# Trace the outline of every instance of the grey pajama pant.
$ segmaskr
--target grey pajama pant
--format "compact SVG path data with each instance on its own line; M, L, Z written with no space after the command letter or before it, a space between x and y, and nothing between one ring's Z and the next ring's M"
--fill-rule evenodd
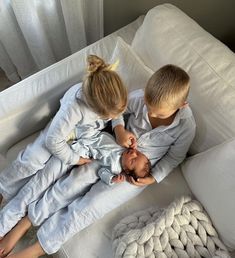
M45 220L59 210L69 205L73 201L80 198L86 194L90 190L91 186L99 180L99 177L97 172L100 166L99 162L93 161L92 163L83 165L78 167L74 167L71 171L67 173L56 181L55 184L51 185L44 193L40 198L31 203L28 207L28 216L30 220L34 226L38 226L42 224Z
M18 192L36 172L44 168L45 164L51 158L51 154L48 150L45 145L45 140L46 134L48 130L49 124L40 134L33 143L29 144L26 148L19 153L16 160L15 160L6 168L0 173L0 194L2 194L4 199L8 201L15 196Z
M107 185L100 180L95 184L94 184L90 190L85 196L77 198L65 208L60 210L47 219L40 227L37 233L38 240L44 251L48 254L52 254L58 251L64 243L76 234L96 221L101 218L106 214L139 194L146 187L138 187L125 182L119 184L115 184L111 186Z
M109 186L100 180L95 183L85 195L75 194L74 198L68 198L63 198L63 205L58 198L54 204L55 205L46 205L46 197L41 200L37 201L31 205L28 215L34 225L38 225L42 223L37 233L38 240L46 253L51 254L57 252L64 243L74 235L104 216L106 214L130 199L136 196L146 188L144 187L138 187L125 182ZM79 177L80 171L83 166L82 167L74 168L72 174L74 179L66 181L79 186L76 177ZM92 163L88 165L89 169L85 171L92 176L95 174L91 171L98 168ZM52 198L52 190L47 190L46 195L51 191L50 195ZM75 188L67 185L66 189ZM59 207L55 207L57 203ZM66 199L67 199L67 206L66 203Z
M33 176L28 181L10 201L1 209L0 214L0 237L2 237L7 233L17 224L20 219L24 217L27 211L27 208L30 203L39 198L48 187L52 184L59 178L65 174L71 166L63 164L60 160L52 156L49 160L46 165L43 169L39 171Z
M94 183L98 180L97 171L100 166L98 162L93 162L93 163L77 167L76 167L70 172L71 166L63 164L57 157L52 156L44 168L36 173L22 188L15 197L10 200L7 204L0 212L0 236L2 237L12 229L18 222L21 219L25 216L28 210L28 215L33 225L39 225L54 212L66 206L77 197L84 195Z

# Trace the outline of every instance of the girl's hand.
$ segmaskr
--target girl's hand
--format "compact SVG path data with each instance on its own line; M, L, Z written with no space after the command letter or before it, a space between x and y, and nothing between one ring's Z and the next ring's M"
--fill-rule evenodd
M77 165L83 165L89 163L91 163L92 160L90 159L80 157L79 161L78 161Z
M135 149L137 148L137 144L136 137L134 134L127 130L121 125L119 125L115 127L115 131L116 139L117 143L122 146L127 148L131 148Z
M125 176L123 174L119 174L119 175L113 177L112 179L112 183L120 183L124 181L125 181Z
M134 178L130 176L127 177L127 181L132 184L138 186L143 186L150 185L156 182L155 178L151 175L148 176L143 178L139 178L136 180L134 180Z

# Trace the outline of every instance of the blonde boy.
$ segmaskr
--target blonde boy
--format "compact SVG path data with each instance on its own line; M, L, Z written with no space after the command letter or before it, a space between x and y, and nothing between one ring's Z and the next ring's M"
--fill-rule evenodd
M162 181L178 164L182 162L195 135L195 122L190 108L187 102L189 90L189 83L190 79L188 74L182 69L174 65L166 65L161 68L152 75L147 84L144 91L140 90L135 91L130 94L128 106L126 113L130 114L127 125L128 131L124 127L124 123L122 118L114 121L113 125L115 132L117 142L122 146L135 148L137 146L146 146L146 154L150 159L153 167L151 176L137 180L130 179L133 184L140 186Z

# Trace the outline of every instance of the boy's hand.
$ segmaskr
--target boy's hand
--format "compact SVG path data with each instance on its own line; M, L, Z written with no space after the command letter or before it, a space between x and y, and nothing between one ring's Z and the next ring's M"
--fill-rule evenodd
M89 163L91 163L92 160L90 159L80 157L79 161L78 161L77 165L83 165Z
M112 180L113 183L120 183L124 181L125 181L125 176L123 174L119 174L119 175L113 177Z
M135 181L133 177L129 176L128 175L127 181L132 184L138 186L143 186L150 185L156 182L155 178L151 175L148 176L143 178L139 178Z
M136 137L134 134L127 130L121 125L119 125L115 127L115 131L116 139L117 143L122 146L127 148L131 148L136 149L137 146Z

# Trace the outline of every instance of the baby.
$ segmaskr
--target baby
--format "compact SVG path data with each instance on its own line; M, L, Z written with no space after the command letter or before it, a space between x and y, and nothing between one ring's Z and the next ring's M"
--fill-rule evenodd
M151 166L150 162L146 156L142 153L139 151L135 149L127 149L122 152L120 163L122 170L120 174L116 175L113 173L107 168L103 167L98 171L98 175L100 176L101 180L110 185L114 183L118 183L122 182L130 177L132 177L135 181L139 178L143 178L150 175L151 171Z
M132 176L136 180L138 178L142 178L149 175L151 169L151 165L147 157L140 150L134 149L127 149L117 144L113 136L107 133L103 132L96 139L96 140L87 145L86 139L83 138L81 141L77 140L74 144L71 144L71 146L74 150L79 149L80 154L84 158L90 158L97 159L100 163L102 167L99 169L98 174L102 181L110 185L114 183L118 183L124 181L128 176ZM91 139L87 139L88 142Z

